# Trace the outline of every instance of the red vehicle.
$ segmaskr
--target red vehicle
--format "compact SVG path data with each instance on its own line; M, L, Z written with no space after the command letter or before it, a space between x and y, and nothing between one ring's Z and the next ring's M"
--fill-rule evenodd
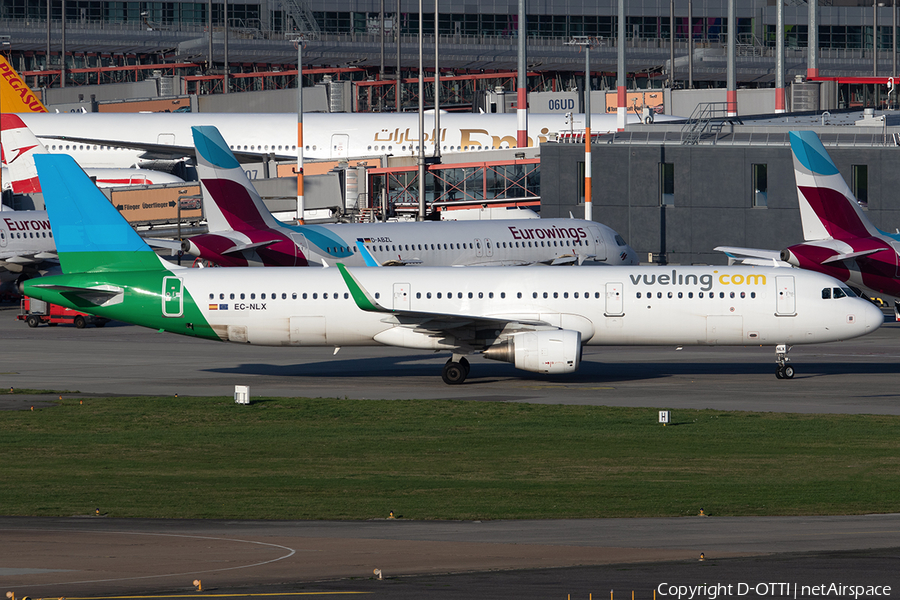
M102 327L110 320L102 317L96 317L67 308L35 299L24 297L21 302L19 314L16 319L24 320L29 327L36 327L43 323L54 326L60 323L70 323L81 329L91 325Z

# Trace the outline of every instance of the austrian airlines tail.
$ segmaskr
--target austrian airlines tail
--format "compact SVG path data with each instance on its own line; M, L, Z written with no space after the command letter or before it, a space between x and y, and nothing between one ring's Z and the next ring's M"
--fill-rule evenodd
M11 182L11 189L16 194L31 194L42 193L34 162L34 155L47 153L46 148L29 129L18 114L4 113L0 117L0 127L3 133L3 159L8 169L8 174L3 177L5 187L7 181ZM146 185L170 183L177 184L183 183L182 179L174 175L160 171L145 169L113 168L89 168L85 171L94 179L98 187L112 187L134 185Z

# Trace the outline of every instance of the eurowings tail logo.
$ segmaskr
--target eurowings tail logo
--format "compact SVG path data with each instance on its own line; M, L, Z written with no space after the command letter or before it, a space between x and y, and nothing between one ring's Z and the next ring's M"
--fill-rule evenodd
M44 113L48 112L46 108L11 65L7 61L5 57L0 56L0 98L5 112L18 113Z

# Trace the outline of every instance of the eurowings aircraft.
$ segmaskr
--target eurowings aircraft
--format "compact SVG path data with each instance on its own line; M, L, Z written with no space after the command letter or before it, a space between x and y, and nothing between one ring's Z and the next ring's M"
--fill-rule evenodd
M898 321L900 317L897 301L900 296L900 233L890 234L880 230L868 219L815 132L811 131L790 132L790 137L799 205L805 243L793 245L781 251L720 246L716 248L736 260L773 264L777 262L830 275L872 296L893 298Z
M34 276L42 270L58 265L58 261L55 244L47 213L43 211L1 211L0 216L0 283L4 283L23 276Z
M320 346L383 345L451 352L441 374L446 384L462 384L469 372L468 353L511 363L517 368L547 374L571 373L579 368L583 345L701 344L706 345L776 345L778 378L794 377L786 356L788 345L842 340L870 333L884 322L880 309L851 294L832 294L843 285L831 277L807 271L745 267L611 267L591 269L506 268L482 269L427 267L412 269L350 268L338 262L337 268L307 269L280 268L196 269L175 267L154 254L68 156L39 155L35 158L57 242L63 274L25 281L21 286L26 295L100 316L203 339L276 346Z
M3 163L9 166L3 169L3 189L10 189L17 194L36 194L41 192L32 156L36 153L47 153L46 149L25 125L18 114L4 112L0 117L0 127L3 137ZM87 174L95 180L97 187L115 187L132 185L173 184L183 183L182 178L157 170L129 168L86 168Z
M384 265L426 265L430 266L560 264L578 263L638 264L636 253L615 231L604 225L590 221L571 219L538 219L313 225L289 225L276 220L268 210L223 138L214 126L193 127L193 137L197 152L197 167L209 232L183 241L183 251L223 266L295 266L332 264L339 261L349 266L365 264L356 244L362 243L378 263Z

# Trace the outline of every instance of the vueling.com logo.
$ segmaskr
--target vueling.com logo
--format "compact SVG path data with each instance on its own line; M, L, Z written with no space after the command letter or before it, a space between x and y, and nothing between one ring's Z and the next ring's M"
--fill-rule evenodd
M685 286L700 286L700 291L710 291L713 286L713 274L719 274L717 270L711 274L707 273L699 275L695 274L683 274L673 269L671 274L644 274L630 275L632 284ZM718 282L722 285L766 285L766 276L762 274L754 274L744 275L740 273L725 273L718 276Z

